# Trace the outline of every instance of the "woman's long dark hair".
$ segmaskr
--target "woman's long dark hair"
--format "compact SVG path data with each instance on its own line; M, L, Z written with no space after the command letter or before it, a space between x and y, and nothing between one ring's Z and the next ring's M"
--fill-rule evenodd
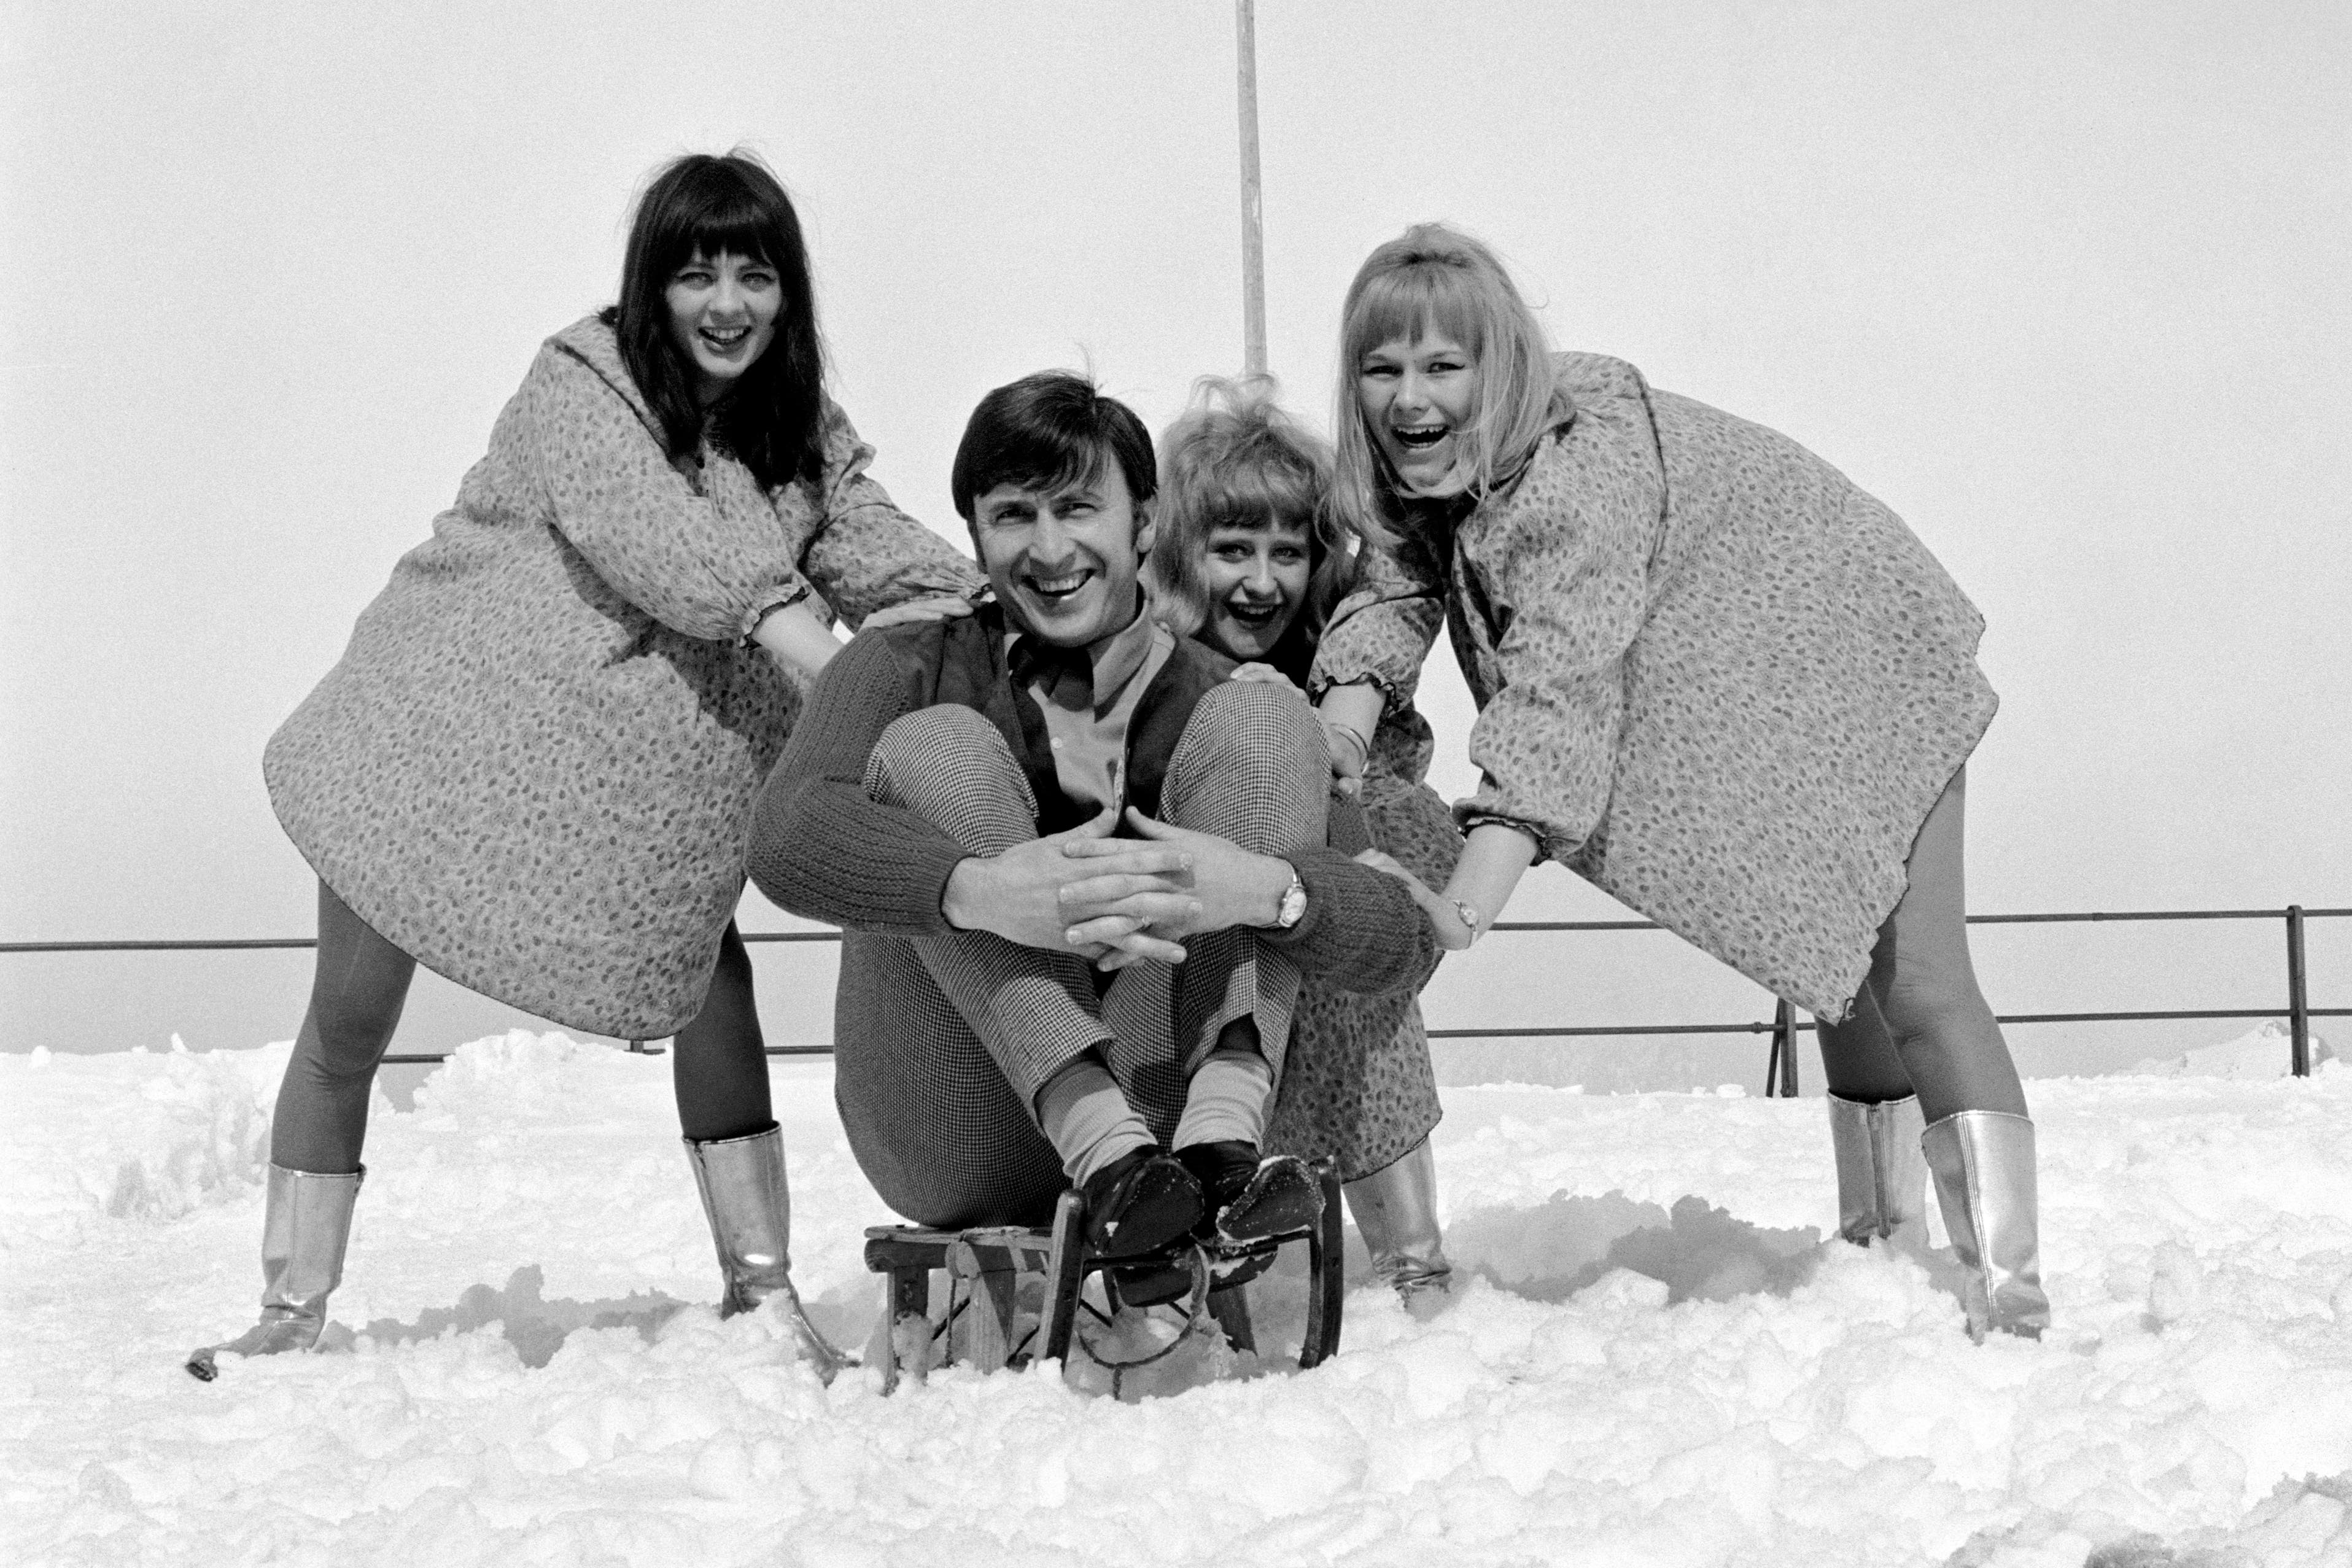
M698 401L692 372L674 345L665 291L674 274L698 252L712 260L723 252L757 259L777 272L782 297L773 342L709 413L713 441L743 461L764 489L822 473L824 355L804 242L793 205L772 173L740 148L725 155L688 154L659 169L639 201L627 241L619 300L600 317L614 327L624 363L661 427L673 460L694 453L704 437L706 413Z

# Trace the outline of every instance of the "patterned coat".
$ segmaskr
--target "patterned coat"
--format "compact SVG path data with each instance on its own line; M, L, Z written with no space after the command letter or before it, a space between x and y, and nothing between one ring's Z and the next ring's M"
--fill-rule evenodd
M591 317L547 341L431 539L408 552L358 622L343 658L270 740L263 770L279 821L323 880L364 921L425 965L467 986L568 1026L627 1037L666 1037L696 1015L742 885L749 805L786 738L800 699L793 682L744 636L768 609L810 588L852 622L913 595L971 590L981 579L949 544L898 510L865 471L872 456L837 408L826 404L822 478L762 492L742 464L706 447L697 460L673 465L607 328Z
M1820 458L1780 434L1649 385L1632 365L1595 354L1558 355L1562 416L1510 488L1465 510L1414 518L1399 551L1373 552L1319 647L1316 686L1368 679L1403 691L1444 618L1480 710L1470 747L1482 788L1454 809L1465 826L1503 821L1535 834L1544 852L1780 995L1831 1020L1843 1019L1865 973L1876 931L1906 888L1906 859L1918 826L1990 721L1998 700L1974 661L1983 619L1902 521Z

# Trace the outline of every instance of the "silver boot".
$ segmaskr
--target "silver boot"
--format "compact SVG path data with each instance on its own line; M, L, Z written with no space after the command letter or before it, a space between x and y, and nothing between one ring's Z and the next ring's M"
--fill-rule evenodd
M1925 1125L1916 1096L1871 1105L1831 1095L1827 1098L1839 1195L1840 1236L1859 1246L1884 1240L1907 1251L1925 1252L1927 1242L1924 1221L1927 1173L1920 1142Z
M197 1379L209 1382L218 1374L215 1358L224 1352L247 1356L310 1351L324 1328L326 1301L340 1281L356 1197L365 1169L348 1174L320 1174L287 1169L272 1163L268 1168L262 1262L265 1284L260 1321L237 1339L194 1351L184 1365Z
M754 1310L772 1298L779 1298L801 1357L829 1384L845 1362L809 1320L789 1277L790 1208L781 1129L772 1127L762 1132L724 1141L684 1141L716 1247L725 1285L719 1310L722 1319Z
M1435 1305L1450 1289L1452 1267L1443 1251L1442 1236L1435 1211L1436 1189L1433 1154L1426 1138L1404 1156L1381 1170L1345 1184L1342 1192L1371 1258L1374 1275L1389 1283L1408 1304Z
M1987 1110L1966 1110L1943 1119L1927 1128L1921 1142L1955 1254L1969 1275L1965 1300L1971 1337L1979 1340L1990 1329L2037 1340L2049 1323L2049 1304L2039 1276L2037 1194L2034 1126L2028 1117Z

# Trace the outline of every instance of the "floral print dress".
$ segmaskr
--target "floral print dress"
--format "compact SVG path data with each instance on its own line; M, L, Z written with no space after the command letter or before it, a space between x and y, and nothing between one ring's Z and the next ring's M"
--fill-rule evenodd
M1443 621L1481 711L1469 743L1482 787L1454 809L1464 826L1507 822L1599 887L1770 990L1832 1021L1848 1015L1879 929L1906 888L1906 860L1920 825L1991 721L1998 700L1975 662L1982 617L1907 526L1827 463L1779 433L1649 385L1632 365L1603 356L1569 353L1557 357L1559 421L1512 483L1479 502L1409 517L1399 549L1369 552L1356 589L1338 608L1318 649L1311 689L1370 679L1395 694L1409 685Z
M367 923L425 965L462 984L563 1025L628 1038L667 1037L696 1016L743 883L747 812L791 728L800 698L793 681L744 637L769 609L809 592L851 623L908 597L973 590L981 577L950 544L897 509L866 471L872 455L836 407L825 404L822 474L763 492L743 464L712 447L674 465L608 328L593 317L548 340L430 539L401 558L385 590L362 612L343 658L271 738L264 774L279 821L323 880Z

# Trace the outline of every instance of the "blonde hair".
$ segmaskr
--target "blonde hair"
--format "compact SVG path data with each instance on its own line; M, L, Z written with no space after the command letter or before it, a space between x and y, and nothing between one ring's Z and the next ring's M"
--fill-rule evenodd
M1332 462L1328 446L1276 405L1277 383L1266 375L1235 378L1202 377L1196 383L1189 407L1161 437L1160 494L1155 509L1156 536L1143 570L1160 620L1180 636L1194 633L1208 619L1209 596L1202 568L1211 532L1219 528L1297 527L1307 533L1311 575L1297 623L1308 637L1316 637L1353 576L1352 540L1331 509Z
M1414 342L1434 331L1454 339L1471 355L1479 372L1475 410L1466 431L1472 492L1486 493L1517 475L1540 438L1565 413L1557 401L1549 339L1496 255L1481 242L1444 224L1427 222L1377 247L1360 268L1344 298L1334 429L1338 433L1334 499L1348 524L1369 542L1385 546L1394 543L1395 495L1387 464L1366 424L1357 391L1358 372L1365 354L1391 341Z

